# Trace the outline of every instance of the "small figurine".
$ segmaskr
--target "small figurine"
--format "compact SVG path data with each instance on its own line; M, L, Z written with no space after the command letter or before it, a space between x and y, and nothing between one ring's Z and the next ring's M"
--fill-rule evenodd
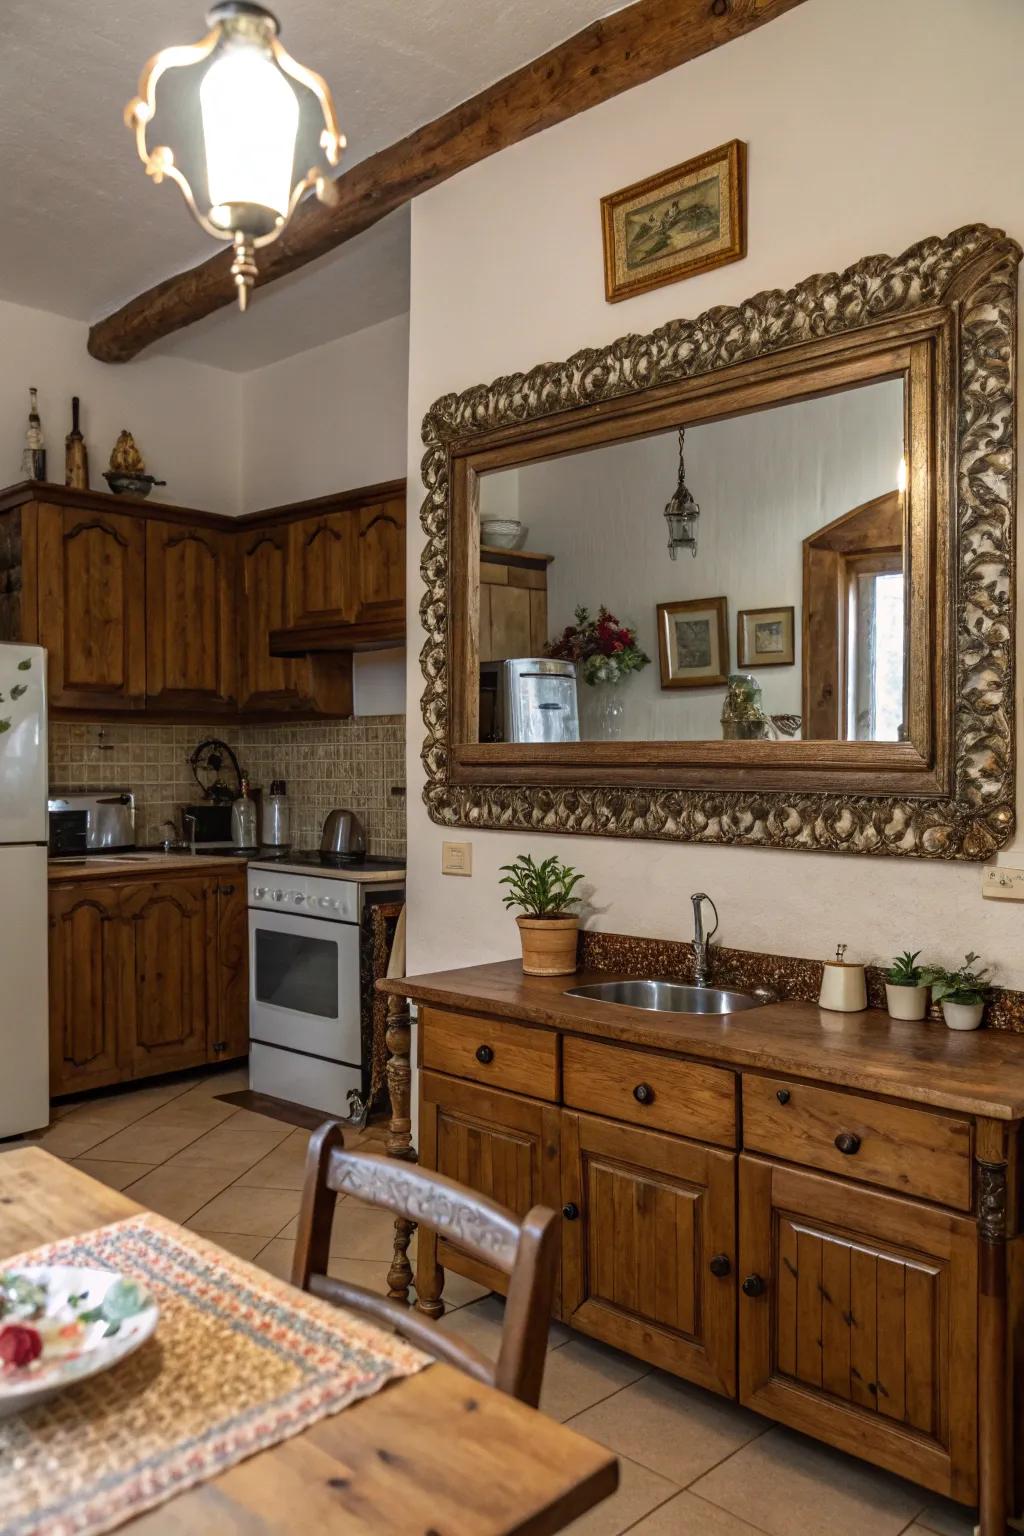
M110 455L110 469L103 474L114 494L131 494L144 499L154 485L165 485L166 481L157 479L145 472L145 463L131 433L123 428Z
M29 387L30 408L25 437L25 446L22 459L22 471L26 479L36 481L46 481L46 453L38 405L38 392L36 387Z
M75 396L72 400L72 430L65 438L65 485L72 488L85 490L89 489L88 453L79 425L79 397Z
M779 740L782 736L793 737L800 728L802 721L801 716L790 714L769 715L763 710L761 685L753 675L748 673L734 673L729 675L721 716L723 740Z

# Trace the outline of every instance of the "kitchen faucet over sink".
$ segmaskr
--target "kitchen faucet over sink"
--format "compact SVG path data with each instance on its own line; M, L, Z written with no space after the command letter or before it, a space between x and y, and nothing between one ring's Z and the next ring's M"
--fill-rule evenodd
M694 982L697 987L708 986L709 974L708 958L711 941L719 925L719 919L716 907L710 897L702 892L692 893L691 899L694 917L694 937L693 942L694 964ZM705 901L710 905L715 921L710 933L705 936L703 925L702 905Z

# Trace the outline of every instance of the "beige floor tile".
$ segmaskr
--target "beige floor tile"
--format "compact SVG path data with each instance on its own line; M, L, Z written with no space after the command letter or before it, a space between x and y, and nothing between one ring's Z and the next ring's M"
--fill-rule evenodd
M266 1241L262 1235L243 1234L214 1231L203 1231L202 1236L240 1258L248 1260L253 1260Z
M929 1496L929 1501L912 1530L922 1530L942 1536L972 1536L977 1523L977 1512L947 1499Z
M762 1536L758 1529L687 1491L679 1494L631 1527L629 1536ZM808 1527L804 1536L818 1536Z
M808 1536L812 1532L836 1536L898 1536L924 1507L926 1494L901 1479L785 1429L776 1428L759 1437L695 1483L691 1491L764 1530L770 1536Z
M27 1138L32 1145L40 1146L57 1156L70 1159L84 1154L108 1140L111 1136L113 1128L110 1124L97 1123L75 1117L69 1117L57 1121L40 1134ZM159 1157L145 1158L151 1164L160 1161ZM124 1154L127 1159L132 1154Z
M296 1129L279 1143L260 1161L247 1170L239 1182L256 1184L261 1187L301 1190L303 1183L309 1132Z
M140 1161L155 1165L164 1163L191 1143L202 1133L193 1126L176 1124L164 1125L144 1121L129 1126L110 1135L108 1130L105 1139L86 1148L94 1158L119 1161ZM63 1126L73 1122L61 1122Z
M193 1097L214 1097L247 1089L249 1085L249 1076L247 1064L227 1070L204 1074L199 1080L185 1084L186 1093Z
M481 1300L465 1305L445 1314L439 1325L460 1335L490 1358L496 1357L500 1345L504 1314L504 1299L497 1295L488 1295ZM571 1332L558 1322L551 1322L549 1330L549 1349L556 1350L572 1337Z
M453 1311L472 1304L491 1295L487 1288L463 1276L448 1272L446 1276L443 1297L446 1307ZM413 1269L415 1274L414 1256L410 1255L413 1260Z
M221 1105L221 1107L231 1110L230 1117L223 1122L223 1129L234 1131L280 1129L283 1139L287 1139L295 1128L288 1123L271 1116L228 1105Z
M329 1252L331 1258L347 1258L391 1262L394 1249L394 1216L389 1212L372 1208L346 1198L338 1203L332 1228Z
M61 1117L75 1116L105 1123L128 1125L183 1095L187 1088L187 1083L152 1084L85 1100L61 1107Z
M576 1336L561 1347L549 1351L540 1403L542 1411L563 1422L573 1417L647 1374L650 1369L645 1364L595 1341Z
M666 1477L684 1487L770 1427L768 1421L723 1398L656 1370L618 1393L575 1417L571 1422L574 1429Z
M267 1242L254 1257L254 1262L261 1268L281 1279L290 1281L294 1245L294 1241L277 1238Z
M114 1189L123 1190L130 1184L152 1171L149 1164L134 1162L120 1162L86 1158L69 1159L71 1164L87 1174Z
M163 1166L151 1170L124 1191L130 1198L176 1222L185 1222L209 1203L225 1185L225 1176L214 1169L207 1168L182 1171Z
M148 1113L145 1118L135 1123L138 1129L156 1125L194 1127L194 1134L198 1136L231 1119L237 1112L230 1106L213 1099L184 1095L169 1102Z
M268 1155L280 1136L275 1128L232 1132L219 1126L194 1138L169 1160L175 1166L181 1167L209 1165L227 1169L235 1180Z
M276 1236L295 1214L297 1196L292 1192L231 1185L212 1199L187 1222L196 1231L218 1231L265 1236L269 1238Z
M669 1481L625 1458L619 1458L619 1487L615 1493L566 1528L567 1536L616 1536L633 1527L634 1523L677 1495L678 1489Z

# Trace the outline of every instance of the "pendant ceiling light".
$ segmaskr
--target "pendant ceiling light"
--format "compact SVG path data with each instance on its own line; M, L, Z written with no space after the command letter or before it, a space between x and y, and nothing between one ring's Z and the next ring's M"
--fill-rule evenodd
M149 60L140 77L139 94L125 109L125 122L135 134L138 151L148 173L158 185L166 175L178 184L193 215L210 236L233 243L235 255L231 269L242 310L257 274L255 251L279 237L302 195L311 187L323 203L335 203L338 193L328 170L338 165L346 139L340 134L329 89L320 75L294 61L279 43L277 18L252 0L221 0L207 15L208 34L196 44L166 48ZM178 122L184 150L147 144L147 134L157 111L157 86L169 71L193 72L182 93L174 89L171 110ZM194 163L191 182L184 166L192 148Z
M664 511L669 533L668 547L671 557L674 561L680 548L689 548L692 556L696 557L697 549L696 522L700 515L700 509L685 482L684 448L685 428L680 428L678 433L679 463L677 486Z

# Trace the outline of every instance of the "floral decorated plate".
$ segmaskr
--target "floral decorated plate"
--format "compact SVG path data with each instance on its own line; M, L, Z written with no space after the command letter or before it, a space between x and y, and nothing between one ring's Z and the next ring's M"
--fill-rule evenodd
M31 1266L8 1271L0 1267L0 1417L28 1408L64 1388L107 1369L139 1348L154 1332L158 1318L158 1307L139 1284L113 1271L65 1266Z

